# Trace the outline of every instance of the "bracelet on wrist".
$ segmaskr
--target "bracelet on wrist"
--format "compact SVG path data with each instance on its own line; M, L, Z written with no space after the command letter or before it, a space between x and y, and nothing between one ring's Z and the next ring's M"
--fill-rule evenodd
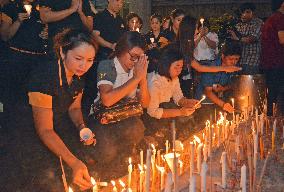
M79 130L80 129L87 127L86 126L84 122L81 123L76 126Z

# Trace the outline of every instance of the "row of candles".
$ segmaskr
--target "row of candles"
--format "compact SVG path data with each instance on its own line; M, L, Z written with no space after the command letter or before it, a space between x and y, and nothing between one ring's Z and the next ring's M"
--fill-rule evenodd
M171 154L169 143L168 139L165 144L165 155L161 155L161 150L156 150L155 146L152 143L146 154L146 165L143 161L143 151L140 152L140 164L138 164L139 172L139 179L136 178L136 183L132 180L134 170L131 157L129 160L127 185L121 180L119 180L120 187L116 185L115 181L111 181L112 185L112 192L118 192L118 187L122 191L129 191L150 192L163 190L166 192L172 191L172 182L174 185L174 191L177 191L176 182L177 176L183 174L185 164L189 163L190 178L189 179L189 192L195 192L197 176L200 175L200 186L201 192L207 191L206 180L208 168L207 161L213 151L221 146L222 143L229 139L229 136L233 136L235 143L235 153L237 154L237 158L240 159L241 153L240 147L241 145L241 140L246 139L249 134L245 134L242 138L240 134L235 134L240 122L243 121L247 122L250 117L254 116L254 120L252 124L253 148L253 167L248 163L250 176L252 171L256 174L256 169L258 156L258 149L260 149L260 156L264 158L264 143L262 139L264 132L264 114L258 115L258 110L256 109L254 115L253 108L250 108L253 110L246 110L241 116L233 114L233 120L228 122L226 113L220 113L220 117L216 124L211 125L209 119L206 123L206 126L202 134L201 139L195 135L189 145L189 149L190 153L185 152L183 144L179 141L175 139L175 123L172 124L173 130L173 148ZM221 187L225 189L227 186L228 158L232 156L229 152L223 151L220 159L221 167ZM247 188L247 167L244 163L241 169L240 187L242 192L246 192ZM275 150L276 126L276 121L274 121L272 135L272 151ZM92 182L94 186L93 191L98 192L98 185L93 178ZM189 159L185 159L187 154L191 154ZM256 178L255 174L254 177L249 177L251 183L252 183L251 178ZM234 108L234 101L232 98L232 104ZM284 125L283 127L283 140L284 138ZM170 178L169 169L172 173ZM266 122L266 131L268 130Z

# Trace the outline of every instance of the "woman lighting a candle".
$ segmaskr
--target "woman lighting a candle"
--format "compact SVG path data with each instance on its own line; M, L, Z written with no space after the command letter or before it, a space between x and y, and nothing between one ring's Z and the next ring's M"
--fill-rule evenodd
M60 130L55 131L64 114L68 113L70 118L77 128L78 132L84 128L86 129L81 110L81 101L83 89L83 80L80 76L84 75L93 64L96 52L96 45L91 33L85 30L71 30L67 29L57 35L54 42L58 61L49 61L33 72L31 78L29 85L29 102L32 107L35 128L41 140L55 155L59 156L72 168L73 174L73 182L79 186L81 190L86 190L92 186L89 174L86 165L71 152L56 132ZM90 137L85 140L84 144L90 145L95 142L93 133Z

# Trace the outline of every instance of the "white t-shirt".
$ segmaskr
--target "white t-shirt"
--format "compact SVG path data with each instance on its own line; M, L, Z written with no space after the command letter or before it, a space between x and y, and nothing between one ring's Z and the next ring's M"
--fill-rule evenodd
M133 69L126 73L116 56L113 60L114 65L116 73L115 81L112 76L107 73L111 73L111 66L107 66L103 69L105 70L98 70L98 75L103 74L103 77L99 78L98 83L97 81L97 86L99 89L99 86L104 84L113 86L114 89L123 85L130 80L133 76ZM126 96L133 99L136 95L137 89L137 86L131 93ZM100 96L98 91L98 95L96 99L95 98L95 102L99 100ZM105 62L107 63L102 63L105 64L110 65L113 63L109 62Z
M217 53L217 47L216 49L212 49L209 47L204 39L205 38L202 38L197 45L194 50L194 57L197 61L204 60L214 60ZM215 44L218 45L218 38L217 34L213 32L210 32L205 36L209 39L217 43Z

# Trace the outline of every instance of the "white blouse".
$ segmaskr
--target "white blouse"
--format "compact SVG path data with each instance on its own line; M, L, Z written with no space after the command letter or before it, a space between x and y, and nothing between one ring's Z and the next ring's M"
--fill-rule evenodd
M160 104L166 102L170 102L170 101L172 97L174 101L178 106L178 103L184 96L180 87L179 79L177 78L173 80L170 80L167 78L158 74L154 74L148 84L150 94L151 98L149 105L147 109L147 113L152 117L159 119L162 117L163 112L163 108L158 107Z

